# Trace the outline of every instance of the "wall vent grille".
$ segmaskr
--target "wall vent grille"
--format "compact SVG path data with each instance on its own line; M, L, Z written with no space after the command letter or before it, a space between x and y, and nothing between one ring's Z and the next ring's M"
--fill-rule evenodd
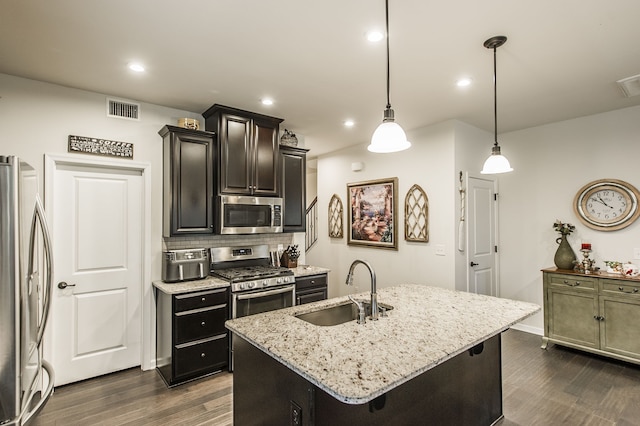
M107 116L109 117L122 118L136 121L140 119L140 105L135 103L112 99L107 99Z

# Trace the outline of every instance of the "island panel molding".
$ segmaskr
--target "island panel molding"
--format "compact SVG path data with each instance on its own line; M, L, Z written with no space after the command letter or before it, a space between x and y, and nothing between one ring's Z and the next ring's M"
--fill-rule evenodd
M587 184L579 190L574 198L573 208L580 221L589 228L602 231L613 231L625 228L633 223L640 215L639 203L640 193L634 186L627 182L616 179L600 179Z
M348 220L349 231L347 241L348 245L360 245L397 250L397 214L396 210L398 178L388 178L347 184L347 197L350 202L350 209Z

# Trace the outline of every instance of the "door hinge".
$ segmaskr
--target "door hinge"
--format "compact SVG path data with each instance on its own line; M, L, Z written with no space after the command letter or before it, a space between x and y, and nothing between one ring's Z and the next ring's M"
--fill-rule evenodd
M498 247L496 244L494 247L494 252L497 253L498 253Z
M494 201L497 201L498 195L498 193L494 193Z

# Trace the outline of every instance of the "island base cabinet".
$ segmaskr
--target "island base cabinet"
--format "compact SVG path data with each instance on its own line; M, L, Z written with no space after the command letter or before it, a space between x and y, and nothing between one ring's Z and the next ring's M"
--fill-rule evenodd
M501 339L497 335L412 379L367 403L361 404L348 404L340 401L244 340L238 337L235 350L234 389L234 426L271 424L316 426L333 425L409 425L426 424L449 425L489 425L502 418Z

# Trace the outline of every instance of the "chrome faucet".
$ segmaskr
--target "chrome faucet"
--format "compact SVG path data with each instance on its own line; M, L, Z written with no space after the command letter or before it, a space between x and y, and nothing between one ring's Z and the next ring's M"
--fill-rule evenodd
M362 264L368 268L371 278L371 320L378 320L378 306L376 288L376 280L375 273L372 267L369 262L361 260L356 260L351 264L346 280L346 285L353 285L353 273L355 268L357 264Z

